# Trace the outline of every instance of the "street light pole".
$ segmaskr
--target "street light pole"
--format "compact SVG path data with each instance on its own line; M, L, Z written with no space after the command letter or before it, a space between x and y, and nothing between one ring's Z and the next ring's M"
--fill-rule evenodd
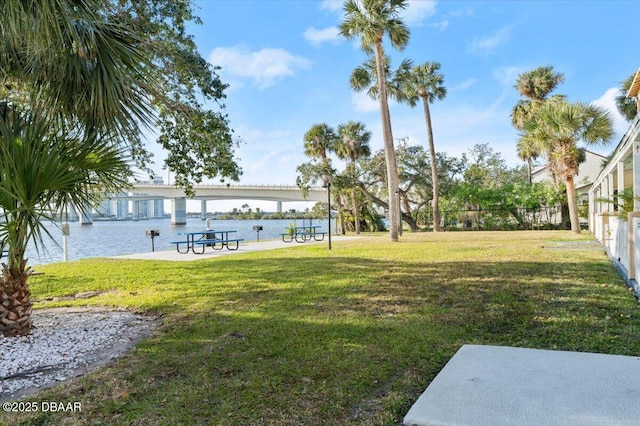
M403 222L402 218L401 197L401 193L399 189L397 191L396 189L398 208L398 233L401 237L402 235Z
M327 182L323 187L327 188L327 195L328 215L328 249L331 250L331 207L330 182L327 181Z

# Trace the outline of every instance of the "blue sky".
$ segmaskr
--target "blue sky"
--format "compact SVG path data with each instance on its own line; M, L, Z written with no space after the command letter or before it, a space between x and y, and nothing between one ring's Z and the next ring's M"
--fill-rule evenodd
M566 77L556 93L565 94L570 101L592 102L610 109L615 119L617 133L610 146L593 149L605 155L613 149L626 129L626 124L616 113L613 98L621 81L640 67L637 33L640 2L632 1L443 1L411 0L403 16L411 31L409 45L402 53L385 46L394 67L405 57L419 63L427 61L440 61L448 93L445 99L431 104L436 150L458 157L476 144L488 143L513 166L520 164L514 152L518 134L510 125L509 112L519 98L513 87L518 74L543 65L551 65ZM325 122L333 126L352 120L363 121L373 133L371 145L374 151L382 148L381 128L377 103L351 90L348 82L352 70L366 59L358 44L338 38L337 27L343 18L342 1L268 0L198 0L196 13L204 23L188 27L202 55L221 69L220 76L228 85L226 104L231 125L242 142L237 152L243 172L241 184L295 184L296 166L307 160L303 153L303 135L314 123ZM422 109L391 103L391 115L394 138L409 138L410 143L426 145L427 140Z

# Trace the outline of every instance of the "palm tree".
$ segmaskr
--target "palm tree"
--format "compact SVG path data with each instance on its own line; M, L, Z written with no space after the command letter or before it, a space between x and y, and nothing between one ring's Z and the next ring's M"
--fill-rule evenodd
M554 71L552 66L543 66L521 74L517 77L515 87L524 99L519 100L512 110L511 115L512 125L518 130L523 132L517 148L519 157L528 164L529 179L531 183L532 161L542 155L543 151L540 151L539 144L534 142L526 133L526 123L534 119L537 112L547 102L564 102L565 98L561 95L548 96L564 79L564 75ZM552 174L556 177L556 163L548 157L548 166ZM563 223L566 216L567 206L563 205L562 211Z
M53 216L53 212L70 200L77 206L85 206L96 200L99 189L116 190L126 185L130 174L124 156L130 136L136 133L139 125L151 123L153 115L149 93L153 93L155 69L139 38L126 29L106 22L97 13L103 3L97 0L53 0L44 2L35 0L4 1L0 6L2 17L0 32L3 53L0 57L0 82L5 88L0 99L0 207L3 220L0 226L0 246L9 251L8 260L2 267L3 280L0 284L0 332L7 336L28 334L31 329L31 304L27 280L31 272L25 257L26 243L31 240L40 247L45 232L42 223Z
M355 230L356 234L360 234L360 220L359 213L360 207L357 202L356 191L356 161L361 158L370 156L371 152L369 144L371 137L371 132L366 130L366 126L361 122L350 121L345 124L339 125L337 130L339 137L339 141L336 145L335 152L339 158L348 160L347 169L349 177L352 182L351 193L351 198L355 224Z
M312 126L304 135L304 154L313 159L318 159L319 163L313 162L304 164L298 167L298 171L302 171L308 175L305 179L297 178L298 185L302 187L304 192L309 180L315 180L321 178L325 186L330 183L331 178L334 173L328 153L335 151L335 146L338 140L335 130L325 123L319 123Z
M377 75L377 65L375 56L370 55L366 61L354 69L350 78L350 84L353 89L359 92L365 91L369 97L375 100L379 100L378 94ZM390 60L385 54L383 60L386 79L387 97L400 101L403 96L400 85L404 75L410 72L413 65L411 61L405 58L395 71L391 71Z
M444 77L439 71L441 65L437 62L427 62L423 64L412 67L408 72L399 74L401 91L401 99L406 102L412 107L416 106L419 99L422 99L430 153L431 163L432 187L433 229L436 233L441 230L440 225L438 174L430 108L429 104L434 102L436 99L441 100L446 97L447 91L444 85Z
M40 110L68 117L73 117L87 127L99 127L118 134L123 141L127 132L137 128L139 123L146 125L151 123L154 113L148 94L152 93L162 99L153 84L155 68L148 53L142 46L142 39L127 29L102 19L96 11L101 9L102 2L95 0L54 0L48 1L23 0L3 2L0 11L3 17L3 24L0 28L3 42L3 53L0 57L0 82L12 86L17 84L29 91L29 104L37 103Z
M548 95L561 83L564 81L564 74L554 72L553 66L543 66L521 74L517 78L515 87L518 91L525 99L520 100L512 110L511 116L513 126L517 129L522 131L531 114L548 99Z
M50 120L45 114L33 110L24 112L4 108L0 123L0 249L8 251L7 261L2 266L2 282L0 286L0 332L6 336L27 335L32 329L30 292L27 281L32 271L27 265L25 255L27 244L32 241L38 249L48 232L43 223L55 220L56 213L69 203L81 206L97 202L101 191L114 192L126 185L130 174L123 149L112 138L96 133L90 135L78 126L74 128L62 127L59 122Z
M526 123L524 137L529 138L534 142L539 152L544 152L549 162L554 164L555 174L565 182L572 231L580 234L577 199L574 178L578 173L581 152L577 145L579 139L590 145L608 143L613 134L613 126L611 117L607 111L598 107L581 103L570 103L566 101L545 103L541 106L533 118Z
M530 71L523 73L519 75L515 86L519 93L526 98L532 100L544 100L558 85L564 81L564 74L555 72L554 73L553 66L542 66Z
M325 123L320 123L312 126L304 135L304 154L312 158L318 158L323 161L327 160L327 153L333 151L337 138L335 130Z
M409 37L409 29L399 17L399 13L407 7L407 0L347 0L344 5L345 17L340 26L340 35L348 39L360 38L362 51L369 54L374 52L376 60L378 95L380 106L388 184L390 231L390 241L398 241L398 203L395 195L399 187L397 166L395 156L392 130L387 97L386 77L384 65L383 37L387 34L392 46L400 51L406 47Z
M525 135L523 135L520 139L517 145L517 154L518 158L527 163L528 179L528 183L532 185L532 174L533 164L536 159L540 156L540 153L536 147L535 141Z

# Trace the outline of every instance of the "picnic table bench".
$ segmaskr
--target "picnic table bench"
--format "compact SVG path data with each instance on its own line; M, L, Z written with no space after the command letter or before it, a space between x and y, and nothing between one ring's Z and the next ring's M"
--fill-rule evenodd
M229 238L229 233L235 233L235 230L207 230L205 231L185 232L177 234L186 236L185 240L171 241L170 244L175 244L178 253L185 254L190 251L195 254L204 254L206 247L211 247L215 250L221 250L225 247L229 250L237 250L240 242L245 240L241 238ZM229 243L236 243L234 245Z
M297 226L293 227L290 227L288 232L280 234L282 238L283 242L291 242L294 240L299 243L303 243L311 240L312 239L316 241L322 241L327 233L323 231L319 231L320 226Z

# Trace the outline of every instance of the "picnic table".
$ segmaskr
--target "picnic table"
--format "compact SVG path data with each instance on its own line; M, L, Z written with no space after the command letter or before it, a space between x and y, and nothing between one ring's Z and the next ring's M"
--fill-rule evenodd
M282 238L283 242L290 242L295 241L299 243L303 243L311 240L320 241L324 240L326 232L322 231L318 231L321 226L306 225L301 226L289 227L287 232L280 234Z
M197 231L181 232L177 235L185 236L185 240L173 241L169 242L176 245L176 249L178 253L185 254L191 252L195 254L203 254L207 246L211 247L215 250L221 250L225 247L229 250L237 250L239 247L239 242L245 240L240 238L230 238L229 234L238 232L234 230L206 230L202 231ZM235 243L235 245L230 245L230 243ZM181 246L185 248L181 251Z

